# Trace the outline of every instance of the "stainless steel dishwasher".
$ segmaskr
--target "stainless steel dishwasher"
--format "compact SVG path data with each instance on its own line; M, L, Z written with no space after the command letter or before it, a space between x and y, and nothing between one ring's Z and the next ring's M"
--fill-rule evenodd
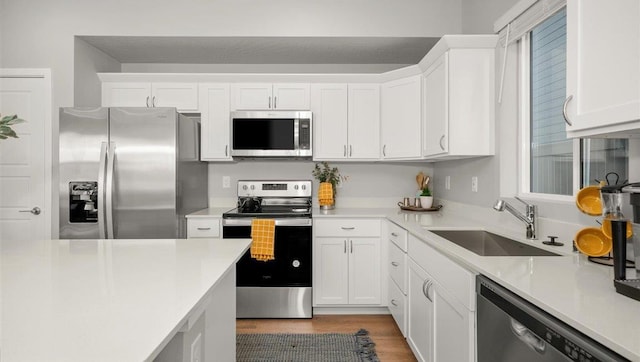
M516 361L520 362L543 361L629 361L563 322L552 316L484 276L478 275L476 284L477 298L477 362L487 362Z

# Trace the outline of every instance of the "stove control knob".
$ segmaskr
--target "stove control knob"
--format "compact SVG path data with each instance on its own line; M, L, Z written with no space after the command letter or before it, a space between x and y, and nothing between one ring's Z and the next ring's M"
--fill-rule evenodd
M306 185L303 185L301 186L302 190L306 190Z
M299 186L298 185L294 185L294 189L297 190L299 189Z
M248 189L247 185L243 185L242 189L243 187L243 190L247 191L246 190Z
M251 190L255 190L255 185L252 185L250 186Z

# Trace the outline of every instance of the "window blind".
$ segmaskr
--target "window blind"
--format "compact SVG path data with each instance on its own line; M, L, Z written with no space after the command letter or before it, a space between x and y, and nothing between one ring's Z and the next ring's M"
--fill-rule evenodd
M521 0L494 23L494 31L499 34L500 43L504 46L507 45L507 26L509 29L508 44L517 41L539 24L563 8L566 4L566 0Z

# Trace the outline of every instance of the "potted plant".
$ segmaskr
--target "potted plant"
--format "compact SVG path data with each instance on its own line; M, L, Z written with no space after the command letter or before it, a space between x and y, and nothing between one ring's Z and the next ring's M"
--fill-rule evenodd
M18 138L17 133L10 127L16 124L25 122L25 120L21 119L16 115L8 115L10 116L5 116L0 119L0 139L6 139L10 137L14 138Z
M321 162L320 164L316 163L312 172L312 174L320 183L318 190L318 196L319 204L321 209L333 209L335 204L335 196L337 193L337 186L340 182L340 175L337 167L330 167L327 162Z
M419 196L422 209L423 208L431 208L433 204L433 198L432 194L427 185L425 185L422 189L422 191Z

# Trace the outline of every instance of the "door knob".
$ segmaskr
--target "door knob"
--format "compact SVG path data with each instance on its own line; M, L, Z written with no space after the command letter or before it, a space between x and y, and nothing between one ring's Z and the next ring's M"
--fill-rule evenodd
M29 212L35 215L39 215L41 213L41 209L38 207L33 207L32 209L28 210L21 210L18 212Z

